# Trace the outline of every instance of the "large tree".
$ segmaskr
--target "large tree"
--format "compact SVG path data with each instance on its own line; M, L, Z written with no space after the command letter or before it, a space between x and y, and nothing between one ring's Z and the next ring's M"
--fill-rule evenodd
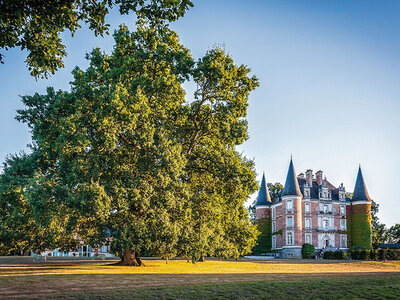
M85 71L75 68L70 92L49 90L47 94L22 97L26 108L19 111L18 119L28 124L32 131L35 148L47 169L34 173L34 179L23 193L40 217L37 221L44 228L50 224L58 224L71 229L69 233L92 244L103 242L108 234L113 237L112 251L121 257L123 265L141 265L140 254L148 251L166 258L181 255L198 259L208 255L237 257L249 251L254 244L257 232L250 223L243 203L256 188L254 164L236 151L235 147L247 139L247 126L246 117L249 93L259 84L257 78L249 75L250 70L244 66L236 66L231 58L219 48L212 49L196 63L188 50L180 44L176 33L166 28L139 21L137 32L131 33L123 26L114 34L116 45L110 55L95 49L88 57L91 66ZM193 103L186 102L182 84L192 78L198 87ZM59 232L53 231L54 239L63 247Z
M72 35L80 28L83 21L97 35L108 34L109 26L104 20L112 7L118 7L121 14L128 14L133 11L141 18L147 19L153 24L162 25L166 22L175 20L184 15L187 9L193 5L190 0L52 0L48 1L20 0L0 0L0 50L7 50L11 48L18 47L28 52L26 62L32 75L36 77L46 77L64 66L63 59L67 54L60 34L68 29ZM0 62L4 63L4 54L0 53Z

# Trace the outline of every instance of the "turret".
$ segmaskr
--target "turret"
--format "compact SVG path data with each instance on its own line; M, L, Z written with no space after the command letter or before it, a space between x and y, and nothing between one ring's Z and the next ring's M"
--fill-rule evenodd
M368 193L361 169L361 167L359 167L355 186L352 199L351 200L351 205L347 206L348 217L347 220L348 235L348 239L350 246L355 247L361 247L367 249L371 249L372 247L371 210L371 205L372 201Z
M302 196L298 182L295 171L292 159L291 159L286 179L284 188L281 195L282 197L287 196L298 196L302 197Z
M282 232L284 241L283 242L282 253L283 257L301 257L301 246L297 246L303 244L302 229L302 208L301 201L303 196L300 190L292 159L291 158L284 188L281 195L282 201L282 208L286 213L286 218Z
M272 203L269 192L268 187L266 183L265 177L265 173L263 175L259 192L256 201L255 205L256 211L256 219L265 218L268 213L266 212L270 210L270 206Z

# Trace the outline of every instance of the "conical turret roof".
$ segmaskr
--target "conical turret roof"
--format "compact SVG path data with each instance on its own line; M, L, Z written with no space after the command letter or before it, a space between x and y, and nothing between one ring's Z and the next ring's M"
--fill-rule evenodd
M292 157L291 159L286 179L285 185L283 190L281 196L302 196L299 186L297 178L293 164Z
M265 174L263 174L261 185L257 198L255 206L268 205L272 204L272 203L269 192L268 187L266 183L265 176Z
M359 167L355 187L354 189L352 201L371 201L371 199L368 193L362 173L361 168L362 167Z

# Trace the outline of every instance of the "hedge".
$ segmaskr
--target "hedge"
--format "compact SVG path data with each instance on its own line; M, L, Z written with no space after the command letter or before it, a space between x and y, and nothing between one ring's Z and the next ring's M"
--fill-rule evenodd
M349 251L349 253L350 257L354 260L400 260L400 250L396 249L380 249L378 250L355 250Z
M342 260L346 258L346 253L342 251L338 250L339 251L327 251L323 252L323 259L325 259Z

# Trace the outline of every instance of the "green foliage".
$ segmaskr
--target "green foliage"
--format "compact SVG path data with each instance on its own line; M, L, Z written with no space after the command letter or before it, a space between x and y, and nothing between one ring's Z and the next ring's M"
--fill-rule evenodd
M266 217L261 219L256 220L257 229L259 230L260 234L258 235L257 242L252 252L256 255L263 254L271 252L272 244L272 218L270 217Z
M323 259L340 260L342 260L346 258L346 253L342 251L338 250L336 251L325 251L323 254Z
M392 226L388 229L386 233L387 235L387 242L390 243L400 243L400 223L399 223Z
M66 30L70 31L72 35L81 27L81 22L85 22L96 35L108 34L109 24L106 24L105 17L113 7L118 6L121 14L128 14L134 11L140 19L148 20L152 25L162 25L167 21L174 21L185 14L186 10L194 4L189 0L181 0L177 1L165 0L101 0L97 1L85 0L50 1L2 1L0 12L0 50L6 50L17 47L28 51L27 64L32 76L39 77L46 77L64 66L63 59L66 55L65 47L59 35ZM0 53L0 62L3 63L4 55Z
M304 244L303 244L301 252L302 254L302 258L305 259L309 259L313 257L315 251L315 247L313 245L306 243Z
M351 244L353 247L358 246L363 247L366 249L372 249L372 233L371 228L370 217L363 212L360 213L353 213L347 222L351 221Z
M281 183L277 182L275 184L271 183L267 183L268 188L270 195L272 201L275 201L278 197L279 195L282 191L284 187Z
M77 237L92 245L103 243L109 234L113 239L111 250L122 258L127 253L133 253L137 256L147 251L165 258L180 255L197 259L207 255L222 257L236 257L248 253L255 243L258 231L250 222L243 204L256 189L254 162L244 157L234 149L248 138L246 117L249 93L258 86L257 77L249 76L250 68L234 65L232 58L219 48L210 49L197 63L190 55L190 51L180 44L177 34L166 27L153 27L140 20L137 32L130 33L123 25L114 35L116 44L111 55L95 49L88 56L90 64L86 70L74 69L70 92L48 89L46 95L23 96L22 100L26 108L18 111L17 119L31 127L34 144L33 155L43 161L41 169L34 169L24 195L32 207L34 219L42 228L51 228L50 235L54 245L62 249L69 238ZM192 78L198 87L194 102L187 102L182 84Z
M274 201L279 195L283 189L284 188L282 184L278 182L274 183L276 184L271 183L267 183L267 185L270 195L272 201ZM248 209L251 217L254 222L255 219L255 212L256 210L255 205L256 201L255 199L251 206L250 204Z
M353 260L400 260L400 250L398 249L380 249L378 250L375 249L371 250L353 250L349 251L350 255Z

